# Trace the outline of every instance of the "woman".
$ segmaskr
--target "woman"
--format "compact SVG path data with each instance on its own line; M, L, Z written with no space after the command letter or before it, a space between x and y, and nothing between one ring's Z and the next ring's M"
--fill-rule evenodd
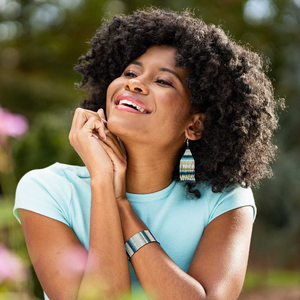
M99 288L93 299L114 299L125 294L139 282L149 299L236 299L241 291L246 270L253 221L256 211L250 186L272 173L269 167L276 148L271 142L272 132L277 126L276 108L271 83L264 74L259 56L238 45L226 36L222 30L192 17L188 12L174 13L150 9L127 16L117 16L100 28L90 43L91 48L87 54L81 57L75 69L84 77L79 87L89 90L89 97L75 113L69 137L72 145L84 162L85 167L56 164L45 169L32 171L25 175L18 185L14 214L20 218L31 260L46 295L51 299L86 299L91 288ZM82 265L76 269L71 263L74 248L84 255ZM188 149L188 143L195 161L195 171ZM182 169L188 160L188 170Z

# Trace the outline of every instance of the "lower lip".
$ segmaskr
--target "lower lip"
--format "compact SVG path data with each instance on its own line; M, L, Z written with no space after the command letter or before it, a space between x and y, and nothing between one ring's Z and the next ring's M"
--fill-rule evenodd
M132 108L124 105L116 105L115 108L119 110L132 113L139 114L145 114Z

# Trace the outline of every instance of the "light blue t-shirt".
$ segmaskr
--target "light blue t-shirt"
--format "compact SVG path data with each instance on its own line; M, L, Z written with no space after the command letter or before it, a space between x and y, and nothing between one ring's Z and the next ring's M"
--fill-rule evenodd
M239 207L252 206L254 219L256 215L256 209L252 192L250 188L243 188L239 186L225 189L223 193L213 193L210 186L206 184L199 184L198 187L201 193L201 199L190 199L187 195L187 191L183 183L174 181L167 187L160 191L148 194L135 194L127 193L127 197L136 213L154 234L167 254L183 271L187 272L192 259L205 227L215 218L226 212ZM30 171L20 181L17 188L14 213L19 221L17 208L26 209L59 221L71 227L85 248L89 248L90 213L91 205L91 197L90 176L86 167L74 166L56 163L44 169ZM130 264L131 280L133 289L141 289L138 280Z

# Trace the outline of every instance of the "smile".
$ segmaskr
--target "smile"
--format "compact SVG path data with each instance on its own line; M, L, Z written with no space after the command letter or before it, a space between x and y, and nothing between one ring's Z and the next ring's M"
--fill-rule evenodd
M116 103L116 108L119 110L135 113L142 114L146 114L151 112L149 110L142 101L136 97L132 95L124 93L125 94L121 94L116 98L115 105Z
M131 107L143 113L148 113L145 111L146 110L142 108L136 104L128 100L124 99L119 101L119 105L125 105L129 107Z

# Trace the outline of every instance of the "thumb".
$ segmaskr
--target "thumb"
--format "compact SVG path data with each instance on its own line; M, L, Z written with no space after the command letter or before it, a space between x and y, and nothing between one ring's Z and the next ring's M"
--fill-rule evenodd
M97 113L105 125L107 124L107 121L105 116L104 111L101 107L97 112Z

